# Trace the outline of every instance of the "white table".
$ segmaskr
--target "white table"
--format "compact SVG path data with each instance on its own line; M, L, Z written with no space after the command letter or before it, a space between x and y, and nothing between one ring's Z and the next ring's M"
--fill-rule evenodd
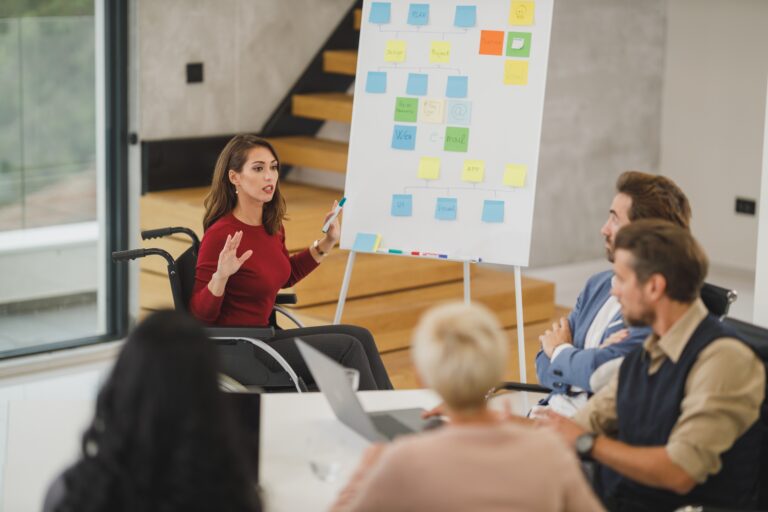
M318 393L300 394L271 394L262 396L262 412L260 477L266 511L274 512L327 509L369 443L336 420L324 397ZM2 512L40 510L46 489L51 480L78 457L81 434L93 415L93 402L72 401L18 400L9 402L2 500ZM439 403L438 395L426 390L358 392L366 411L415 407L430 408ZM494 399L494 407L501 407L502 401L509 401L513 411L524 414L541 396L534 393L510 393ZM310 467L310 460L330 459L341 467L333 481L324 481L317 477Z

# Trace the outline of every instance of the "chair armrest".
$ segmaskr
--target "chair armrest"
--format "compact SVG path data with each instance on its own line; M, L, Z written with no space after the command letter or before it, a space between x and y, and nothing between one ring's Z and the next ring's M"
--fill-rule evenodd
M212 338L254 338L264 340L272 338L275 334L275 327L207 327L205 330L207 335Z
M526 391L533 392L550 393L552 389L536 384L530 384L515 382L504 382L495 387L496 390L501 390L501 389L513 391Z
M277 293L275 304L297 304L298 301L296 293Z

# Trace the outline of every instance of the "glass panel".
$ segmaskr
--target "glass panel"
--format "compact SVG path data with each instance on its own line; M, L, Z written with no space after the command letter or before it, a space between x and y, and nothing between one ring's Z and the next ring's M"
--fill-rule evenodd
M96 300L106 292L99 279L102 261L99 243L98 210L96 140L97 113L96 71L96 45L93 0L4 0L0 9L0 284L0 357L49 348L56 343L101 335L106 322L100 316Z

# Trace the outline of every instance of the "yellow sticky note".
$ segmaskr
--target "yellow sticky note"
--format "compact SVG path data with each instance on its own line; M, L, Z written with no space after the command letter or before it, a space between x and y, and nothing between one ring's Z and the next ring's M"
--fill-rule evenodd
M421 101L419 120L425 123L441 124L444 122L445 112L445 100L439 99L425 99Z
M419 179L431 180L435 180L439 178L440 168L440 159L432 157L422 157L419 162L418 175Z
M431 43L430 59L430 63L449 63L450 61L451 43L448 41L435 41Z
M534 1L524 1L512 0L511 5L509 21L509 25L533 25L534 21L535 3Z
M465 160L464 162L461 180L463 181L468 182L478 183L483 181L485 163L481 160Z
M527 166L522 164L510 164L506 165L503 179L504 185L512 187L524 188L527 174Z
M528 85L528 61L508 60L505 62L504 73L504 85Z
M406 41L402 40L389 40L386 44L384 60L387 62L404 62L406 53Z

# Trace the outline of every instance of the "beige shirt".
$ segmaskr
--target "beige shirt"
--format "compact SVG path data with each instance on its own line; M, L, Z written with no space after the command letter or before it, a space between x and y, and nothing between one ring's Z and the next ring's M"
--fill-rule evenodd
M754 352L742 342L725 336L714 341L701 351L686 380L680 415L670 434L666 447L669 457L699 483L704 482L709 475L718 473L721 468L720 455L729 449L733 444L759 417L759 409L765 394L765 368ZM707 314L707 309L699 298L663 337L653 334L644 341L643 346L650 356L649 376L657 372L666 358L677 363L690 337ZM572 419L593 432L609 435L617 433L617 421L616 400L619 376L617 372L606 386L593 396L584 408Z
M345 505L334 510L371 511L509 512L602 511L603 507L589 488L581 472L572 449L552 432L510 422L490 424L466 425L449 425L436 430L402 438L389 445L351 493L354 497Z

